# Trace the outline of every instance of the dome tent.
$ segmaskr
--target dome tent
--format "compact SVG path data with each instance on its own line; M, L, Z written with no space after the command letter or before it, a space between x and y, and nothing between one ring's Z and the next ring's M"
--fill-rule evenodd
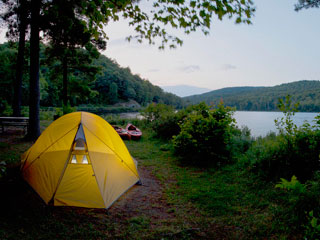
M110 124L100 117L91 113L81 112L76 112L62 116L51 124L41 135L32 147L22 155L22 176L40 196L47 203L51 203L56 206L74 206L94 208L107 208L127 190L139 181L139 177L136 166L123 141Z

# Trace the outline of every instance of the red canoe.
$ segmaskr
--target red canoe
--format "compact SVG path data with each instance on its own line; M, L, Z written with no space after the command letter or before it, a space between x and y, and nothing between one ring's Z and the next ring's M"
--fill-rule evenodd
M113 127L122 139L126 139L130 140L131 138L131 136L128 132L128 131L120 127L112 125L114 126L111 127Z
M141 138L142 134L141 130L137 128L137 127L130 123L126 126L127 133L128 132L131 137L131 139L139 140Z

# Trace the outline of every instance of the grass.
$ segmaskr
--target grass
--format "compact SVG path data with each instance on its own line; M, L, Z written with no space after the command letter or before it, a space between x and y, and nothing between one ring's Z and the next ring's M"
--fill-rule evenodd
M18 178L18 172L8 174L0 180L3 196L8 196L0 200L0 239L36 239L40 238L53 239L193 239L291 239L289 228L281 228L274 225L274 213L281 205L278 192L272 184L267 184L259 180L236 163L213 169L209 169L192 167L181 164L173 154L171 143L152 138L152 133L143 128L144 135L140 141L125 141L131 155L139 161L139 167L151 170L153 174L162 183L164 200L167 206L165 210L172 218L157 221L153 219L152 213L139 212L133 216L122 213L110 214L108 210L94 209L48 207L44 205L37 195L22 181L13 181L14 177ZM9 165L17 165L20 160L20 155L31 146L30 142L20 140L11 144L4 142L0 142L0 161L4 161ZM42 130L49 125L50 120L41 121Z
M152 167L154 175L166 186L166 197L168 202L175 206L169 210L177 213L184 220L194 222L194 225L201 229L207 236L218 236L215 231L224 231L225 236L229 239L257 239L266 238L270 239L291 238L289 228L281 229L283 226L274 226L274 221L275 211L282 207L280 204L280 194L273 184L264 182L257 178L255 175L251 174L238 163L231 164L215 169L208 169L186 166L180 163L172 153L172 147L170 143L160 141L151 137L150 132L139 142L126 142L131 154L140 160L142 165Z

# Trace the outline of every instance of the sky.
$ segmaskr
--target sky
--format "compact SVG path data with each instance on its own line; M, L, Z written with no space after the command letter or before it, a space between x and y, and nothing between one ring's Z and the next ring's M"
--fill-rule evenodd
M197 86L214 90L226 87L241 86L272 86L302 80L320 80L320 47L319 43L320 35L320 9L309 9L296 12L294 8L295 0L255 0L256 11L251 25L243 25L234 24L234 20L213 21L209 36L204 36L200 31L189 35L180 34L183 38L184 42L183 46L173 50L158 50L157 46L151 46L147 44L140 44L132 42L128 43L124 40L131 32L126 22L122 21L110 24L105 29L110 39L106 50L102 53L115 60L123 67L129 67L134 74L139 74L142 78L147 79L152 83L159 86L186 85Z
M103 54L115 60L123 67L129 67L134 74L138 74L144 79L148 79L151 83L159 86L190 85L214 90L226 87L241 86L272 86L302 80L320 80L320 47L319 43L320 35L320 9L312 9L302 10L298 12L294 11L294 4L299 0L254 0L256 11L251 25L237 24L227 18L222 21L213 21L209 36L204 36L201 31L187 35L177 32L184 40L183 46L176 49L159 50L157 46L124 41L126 37L132 32L125 21L111 23L104 28L109 38L107 49ZM0 42L5 41L3 37L5 31L1 30Z

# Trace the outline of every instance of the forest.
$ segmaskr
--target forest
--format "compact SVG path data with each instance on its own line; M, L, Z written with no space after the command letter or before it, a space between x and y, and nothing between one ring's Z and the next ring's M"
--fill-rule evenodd
M108 105L126 101L130 99L134 100L140 104L145 105L152 102L169 104L178 108L182 108L182 99L175 95L170 93L165 93L160 87L153 85L147 80L142 78L138 75L133 74L129 68L123 68L115 61L103 55L95 53L96 57L92 57L93 53L88 50L81 49L76 52L78 59L69 67L68 81L69 79L68 92L68 102L73 106L92 104L90 105ZM41 106L58 107L62 105L63 94L61 90L63 84L62 79L63 74L60 61L52 59L49 52L51 46L41 44L40 50L40 100ZM17 52L17 43L13 42L8 42L0 45L0 86L2 93L0 99L0 112L2 112L8 107L12 105L14 96L13 92L15 75ZM24 105L28 105L29 88L28 61L28 48L29 44L27 42L26 47L23 81L22 88L22 101Z
M196 104L203 101L209 104L217 105L222 100L226 106L234 107L238 110L247 111L278 111L277 105L279 98L284 99L288 95L292 96L292 101L299 103L298 111L309 112L320 112L320 81L312 81L304 80L295 82L283 84L272 87L235 87L225 88L198 95L189 96L184 98L188 104Z

